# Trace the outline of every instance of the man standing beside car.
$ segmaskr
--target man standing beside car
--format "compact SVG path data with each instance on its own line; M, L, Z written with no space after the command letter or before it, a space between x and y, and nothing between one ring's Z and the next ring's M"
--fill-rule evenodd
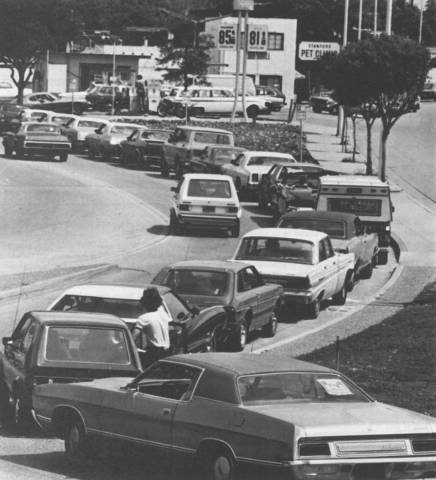
M145 107L145 87L144 83L142 79L142 75L137 75L135 85L137 97L138 105L138 111L141 112L145 112L146 108Z
M146 312L137 318L137 326L143 330L147 341L146 349L147 357L147 363L150 364L158 360L166 355L170 347L169 328L169 322L172 320L162 306L162 299L158 291L155 287L151 287L144 290L140 303Z

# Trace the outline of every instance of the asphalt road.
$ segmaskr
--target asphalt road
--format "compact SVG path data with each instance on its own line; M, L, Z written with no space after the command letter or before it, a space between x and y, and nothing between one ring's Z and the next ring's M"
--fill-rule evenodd
M167 236L167 218L170 192L169 188L176 182L160 178L157 173L122 169L118 165L95 162L82 157L72 156L66 164L10 160L0 157L0 258L3 275L20 275L24 282L38 271L49 270L67 272L72 267L85 267L103 263L144 270L143 277L148 278L163 265L183 258L230 258L238 240L213 234L198 236ZM101 459L88 465L72 466L67 464L62 454L63 446L60 440L40 438L38 434L15 436L0 429L0 479L64 479L93 480L123 478L142 478L150 467L150 462L135 465L112 459ZM246 350L270 348L277 342L281 345L291 337L335 323L357 309L362 309L391 275L394 264L377 269L371 281L363 281L358 284L344 307L328 307L315 322L303 320L296 323L281 324L275 339L269 340L256 337ZM8 334L17 318L28 309L44 308L58 292L68 286L70 282L66 281L0 302L0 336ZM415 142L420 116L429 114L432 120L429 125L436 125L434 104L429 104L406 125L399 136L405 147L391 153L390 159L397 161ZM420 146L411 152L409 158L419 158L422 177L428 177L434 160L426 154L434 147L431 136L424 135ZM271 225L269 218L259 213L255 204L244 204L241 234L255 227ZM168 464L164 462L150 470L147 476L152 480L171 478ZM412 182L414 188L425 189L426 180L417 175ZM319 115L319 121L332 121L331 117ZM178 480L184 476L173 472ZM407 181L413 178L406 174ZM394 140L394 130L390 142Z

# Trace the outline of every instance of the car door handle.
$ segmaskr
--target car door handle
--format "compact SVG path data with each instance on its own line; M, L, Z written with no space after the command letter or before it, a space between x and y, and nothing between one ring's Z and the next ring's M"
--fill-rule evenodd
M171 414L171 409L169 408L163 408L161 412L161 413L163 416L167 416Z

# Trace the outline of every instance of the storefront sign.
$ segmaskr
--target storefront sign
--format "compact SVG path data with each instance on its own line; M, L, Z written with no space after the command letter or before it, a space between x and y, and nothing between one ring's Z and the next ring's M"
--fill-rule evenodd
M339 53L340 47L338 43L330 42L300 42L299 47L299 51L298 55L300 60L307 61L315 61L327 53Z

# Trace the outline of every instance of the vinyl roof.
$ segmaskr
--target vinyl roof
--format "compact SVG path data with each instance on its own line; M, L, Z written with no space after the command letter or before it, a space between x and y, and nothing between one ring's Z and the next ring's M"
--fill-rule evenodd
M246 267L251 265L249 263L245 263L222 260L186 260L188 261L183 261L172 264L170 267L172 269L180 268L181 269L185 268L188 269L199 269L215 271L216 270L222 270L220 271L228 270L232 271L237 272Z
M317 242L326 237L325 233L314 231L302 229L280 228L260 228L251 231L244 235L243 238L256 237L267 237L276 238L291 239L304 240L312 242Z
M146 284L139 286L140 285L131 286L112 284L87 284L83 285L75 286L67 290L64 294L67 295L74 295L95 297L116 299L135 300L139 300L142 296L144 289L150 287L154 287L158 289L161 294L168 292L169 288L156 285Z
M79 325L82 323L106 326L117 326L115 327L125 326L125 323L119 318L113 315L96 313L74 312L44 311L33 311L29 312L33 317L42 323L47 324L75 324Z

